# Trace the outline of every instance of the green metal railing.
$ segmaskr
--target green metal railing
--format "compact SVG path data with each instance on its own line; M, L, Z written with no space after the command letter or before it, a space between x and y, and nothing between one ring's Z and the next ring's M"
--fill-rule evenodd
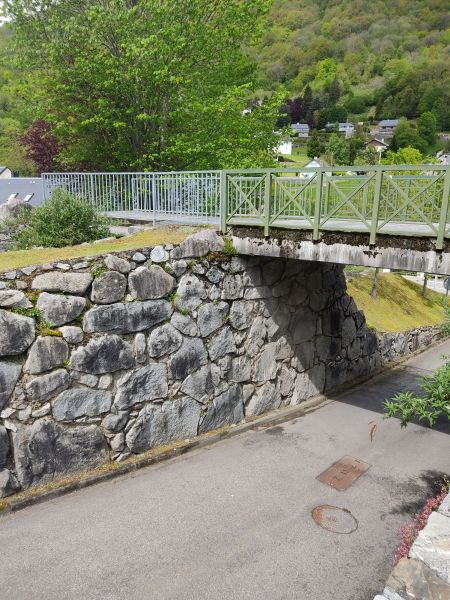
M369 234L369 243L375 245L377 234L427 237L433 238L436 249L442 249L445 238L450 237L449 208L450 178L450 167L443 165L379 165L365 166L282 169L229 170L221 172L221 229L225 232L235 225L264 228L264 235L269 237L271 228L305 229L313 231L313 240L318 241L323 231L339 231Z

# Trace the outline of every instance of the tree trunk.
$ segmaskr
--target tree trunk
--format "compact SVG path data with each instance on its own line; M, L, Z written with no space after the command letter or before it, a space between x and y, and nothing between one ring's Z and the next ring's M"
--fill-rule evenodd
M375 299L377 296L377 285L379 272L379 268L375 268L372 281L371 298Z
M423 298L426 298L427 286L428 278L428 274L426 273L424 273L424 279L422 289L422 294L421 294Z

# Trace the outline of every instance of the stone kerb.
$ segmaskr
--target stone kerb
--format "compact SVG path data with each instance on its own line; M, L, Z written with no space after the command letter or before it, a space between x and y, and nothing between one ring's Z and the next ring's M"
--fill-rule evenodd
M0 275L0 497L110 461L120 461L154 447L228 425L291 404L295 404L381 367L383 356L392 355L391 345L406 351L409 343L386 342L383 355L374 332L367 328L364 317L347 294L342 266L276 258L230 256L223 253L224 240L211 230L202 230L175 247L170 245L14 270Z

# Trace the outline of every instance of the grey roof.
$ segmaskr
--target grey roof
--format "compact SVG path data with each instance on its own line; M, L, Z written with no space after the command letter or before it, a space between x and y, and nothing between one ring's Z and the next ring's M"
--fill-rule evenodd
M398 119L385 119L387 120L382 120L379 122L379 126L382 127L394 127L398 125Z
M307 124L300 123L296 123L291 125L292 128L298 130L302 130L309 131L309 125Z
M17 194L20 199L23 199L31 193L32 197L29 204L38 205L43 201L43 186L41 177L31 178L13 178L0 178L0 204L7 201L8 197L12 194Z

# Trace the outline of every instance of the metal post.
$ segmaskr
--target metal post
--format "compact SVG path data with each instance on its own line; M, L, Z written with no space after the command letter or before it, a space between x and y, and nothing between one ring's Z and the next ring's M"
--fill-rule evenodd
M450 186L450 167L445 173L442 202L441 209L439 225L438 229L438 233L435 246L437 250L442 250L443 248L444 239L447 226L447 220L449 204Z
M153 173L151 176L151 185L152 193L151 191L152 196L153 212L153 227L155 227L156 223L156 205L157 201L156 190L155 176Z
M376 237L377 231L379 214L381 197L382 183L383 172L382 172L381 168L378 168L375 181L374 198L372 212L372 216L371 223L369 244L371 245L375 244Z
M316 195L314 211L313 236L313 241L318 241L320 237L320 220L322 205L323 183L323 179L324 173L322 168L318 168L317 172L316 191Z
M270 223L270 213L271 191L271 173L267 171L265 178L264 201L264 233L265 237L269 237Z
M226 171L221 170L220 175L220 223L221 233L227 233L227 205L228 201L227 196L227 176Z

